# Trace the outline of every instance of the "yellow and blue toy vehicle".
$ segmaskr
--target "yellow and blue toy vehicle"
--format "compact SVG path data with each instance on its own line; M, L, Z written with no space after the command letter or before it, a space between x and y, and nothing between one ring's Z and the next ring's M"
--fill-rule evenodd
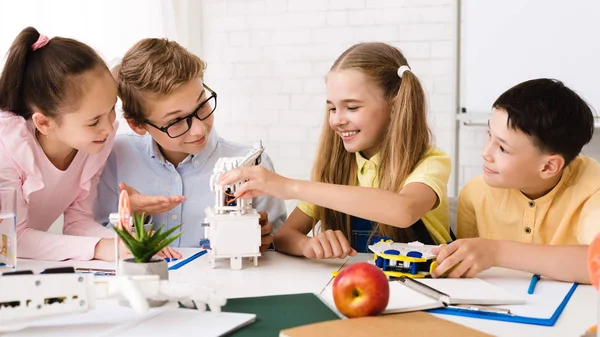
M434 245L426 245L420 242L402 243L397 243L390 240L382 240L372 245L368 245L369 249L374 253L374 263L377 267L381 268L388 278L392 279L401 277L420 278L429 277L437 265L436 261L436 255L431 253L431 249L438 247Z

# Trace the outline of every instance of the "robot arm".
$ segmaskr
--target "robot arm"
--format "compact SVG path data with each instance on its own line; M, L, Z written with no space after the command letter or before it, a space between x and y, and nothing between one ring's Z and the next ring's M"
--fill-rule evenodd
M219 312L227 300L215 294L214 290L200 285L182 284L174 284L167 280L160 280L158 275L130 276L122 276L114 277L104 276L96 277L92 274L76 274L72 268L62 268L59 273L48 270L40 274L18 272L0 275L0 332L23 329L36 320L44 319L49 317L84 312L95 308L96 299L125 298L137 313L142 314L149 310L147 299L183 301L193 300L200 310L205 311L207 303L213 312Z
M216 295L212 288L204 287L199 285L183 284L175 284L166 282L162 282L160 292L164 295L171 299L179 299L180 302L193 302L196 308L201 311L206 311L206 303L212 312L220 312L222 306L226 305L226 299Z
M265 151L261 141L244 157L225 157L219 158L214 167L213 172L210 178L209 185L212 192L215 193L215 213L220 214L232 211L238 211L244 214L251 208L251 201L240 200L239 203L233 196L237 188L243 182L239 181L227 186L219 186L217 183L222 174L235 169L240 168L249 167L260 164L261 160L261 155Z
M250 166L259 165L261 161L261 156L264 151L264 147L262 146L262 142L259 142L259 144L253 148L249 154L245 157L237 164L237 168L250 167Z
M221 172L216 172L212 174L209 179L210 179L209 184L211 191L211 192L215 192L217 184L217 182L219 179L221 175Z
M213 169L213 173L210 178L209 184L212 192L214 192L217 187L217 182L222 174L228 171L238 168L248 167L260 164L261 160L261 156L264 151L261 141L256 147L251 150L249 154L244 157L223 157L218 159Z

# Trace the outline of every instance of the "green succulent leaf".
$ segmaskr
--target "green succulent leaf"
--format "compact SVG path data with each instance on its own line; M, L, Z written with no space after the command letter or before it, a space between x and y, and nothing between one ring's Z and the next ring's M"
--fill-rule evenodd
M134 229L133 234L126 229L120 229L113 227L118 236L123 242L125 246L129 249L137 263L145 263L150 261L152 257L175 240L181 236L182 232L173 235L174 232L181 228L182 224L165 231L164 230L165 225L160 226L156 231L153 224L147 231L144 227L145 213L136 213L133 217L133 221Z
M176 234L176 235L165 240L160 242L161 243L157 245L154 250L151 254L151 257L158 253L159 252L175 240L181 236L182 232L180 232Z
M164 229L164 225L163 225L156 231L154 236L150 239L150 244L154 246L159 244L164 240L168 238L172 233L179 229L182 225L182 224L179 225L170 229L163 233L162 232L163 227Z
M143 240L145 236L144 227L144 225L145 213L135 213L133 216L133 222L136 235L136 236L139 240Z

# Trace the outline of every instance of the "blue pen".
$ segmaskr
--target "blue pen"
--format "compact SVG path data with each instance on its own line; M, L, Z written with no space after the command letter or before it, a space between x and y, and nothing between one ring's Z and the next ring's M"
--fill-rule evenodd
M167 262L173 262L179 260L176 258L169 258L167 257L163 259Z
M194 260L207 253L207 250L202 250L186 259L183 260L172 266L167 269L170 270L176 270L182 267L188 263Z
M528 290L528 294L533 294L537 283L540 279L540 275L536 274L534 274L531 279L530 284Z

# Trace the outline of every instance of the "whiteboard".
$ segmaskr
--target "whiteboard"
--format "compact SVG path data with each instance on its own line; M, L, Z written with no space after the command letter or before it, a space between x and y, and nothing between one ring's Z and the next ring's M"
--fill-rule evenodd
M498 96L511 87L525 80L542 77L554 78L560 80L584 98L597 112L600 108L600 0L461 0L461 37L460 106L466 109L468 113L490 113L492 104Z

